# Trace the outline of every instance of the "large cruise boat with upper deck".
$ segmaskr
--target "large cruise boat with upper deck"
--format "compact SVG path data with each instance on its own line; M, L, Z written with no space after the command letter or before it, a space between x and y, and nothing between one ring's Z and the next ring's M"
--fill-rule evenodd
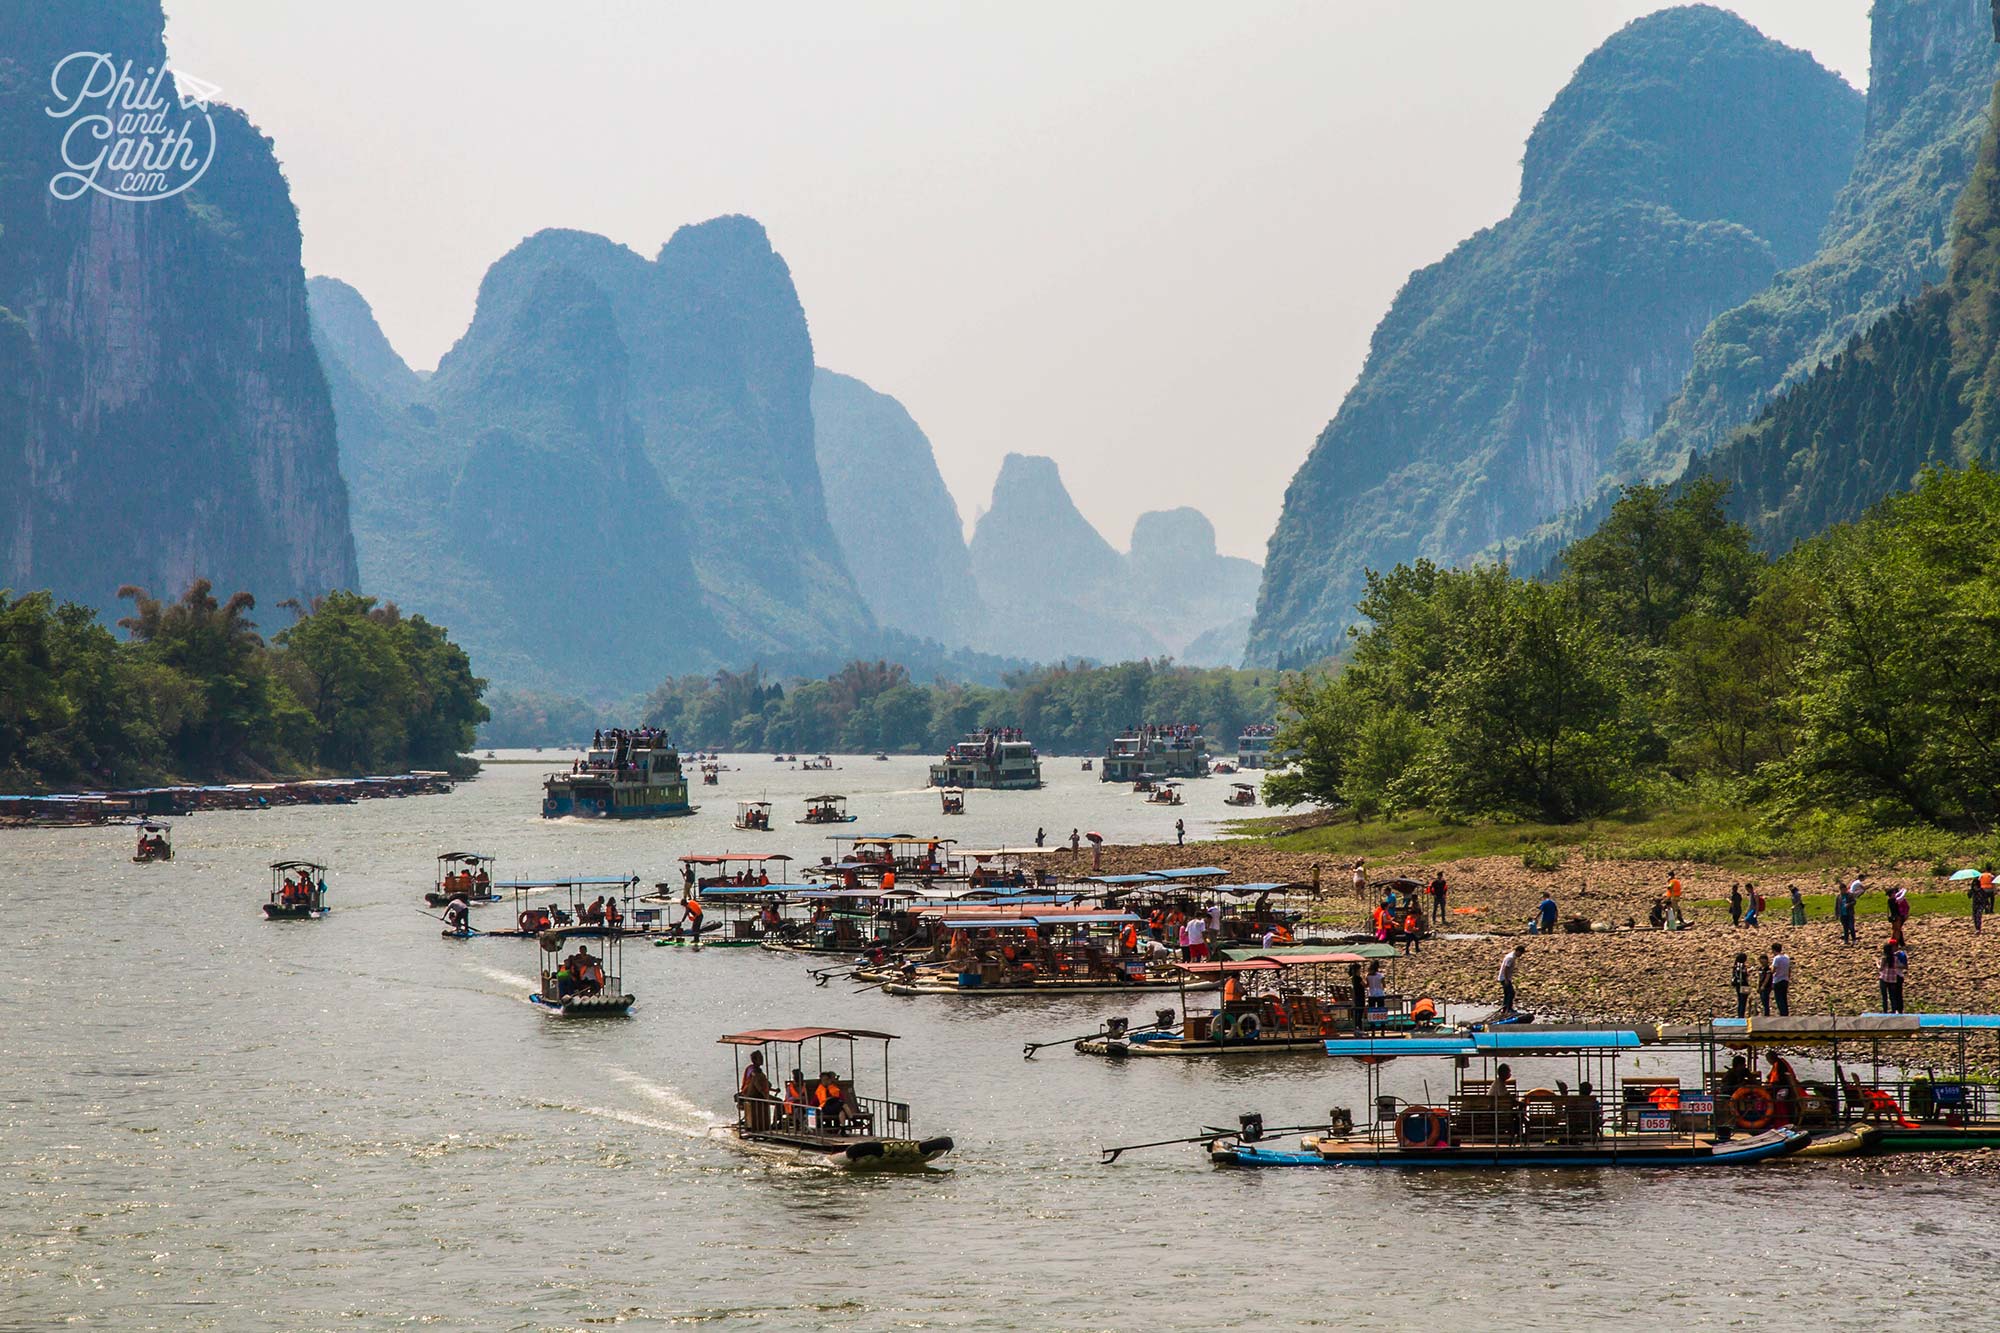
M1209 758L1201 726L1145 724L1132 729L1112 741L1099 766L1100 782L1135 782L1143 776L1159 778L1190 778L1208 776Z
M941 761L930 766L929 785L933 787L954 787L965 789L1016 790L1038 789L1043 785L1040 761L1034 746L1024 738L1019 728L1005 728L976 732L951 747Z
M547 776L542 813L545 818L576 817L619 819L638 819L691 815L697 808L688 801L688 783L677 751L656 728L599 730L590 749L566 771Z

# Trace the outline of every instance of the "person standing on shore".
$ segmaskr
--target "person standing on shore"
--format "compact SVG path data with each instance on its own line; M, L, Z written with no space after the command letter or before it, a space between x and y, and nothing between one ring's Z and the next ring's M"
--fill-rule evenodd
M1045 828L1038 826L1035 838L1035 845L1038 849L1045 847Z
M1789 893L1791 909L1790 923L1794 926L1802 926L1806 924L1806 910L1801 891L1796 883L1789 886Z
M1070 849L1073 855L1080 851L1080 833L1078 829L1073 827L1072 832L1069 838Z
M1760 960L1760 967L1758 979L1758 992L1762 1016L1770 1017L1773 987L1772 956L1775 952L1775 946L1770 946Z
M1750 993L1750 984L1747 966L1747 953L1739 951L1736 955L1731 970L1731 985L1736 997L1738 1019L1747 1018Z
M1856 897L1846 886L1836 890L1834 908L1836 917L1841 927L1843 942L1851 944L1857 941L1855 917L1856 913Z
M1515 945L1504 954L1499 967L1498 978L1502 994L1501 1015L1512 1015L1515 1011L1516 990L1515 978L1519 957L1525 950L1525 943Z
M1903 1013L1903 993L1907 954L1901 950L1895 941L1891 940L1883 945L1881 963L1878 970L1880 989L1881 1008L1883 1013L1898 1014Z
M1889 894L1889 913L1891 924L1891 939L1899 945L1904 942L1906 923L1911 910L1906 886L1899 885Z
M1358 898L1366 899L1367 881L1364 858L1357 858L1351 869L1351 879L1353 891Z
M1989 870L1984 870L1969 890L1973 934L1981 934L1984 915L1992 909L1994 901L1994 874Z
M1737 883L1732 883L1729 902L1732 928L1741 927L1744 909L1744 900L1741 885Z
M1748 907L1742 923L1747 927L1757 927L1765 902L1764 897L1753 882L1745 882L1748 898Z
M1775 947L1770 963L1772 991L1779 1017L1789 1016L1789 990L1793 961L1781 942Z
M1432 907L1431 915L1433 922L1441 923L1445 914L1448 891L1448 884L1441 869L1435 875L1429 886L1429 891Z
M1558 906L1551 892L1546 892L1538 907L1538 921L1540 933L1544 935L1554 934L1558 913Z
M1183 818L1177 818L1175 825L1177 840L1177 846L1184 846L1185 842L1185 823Z

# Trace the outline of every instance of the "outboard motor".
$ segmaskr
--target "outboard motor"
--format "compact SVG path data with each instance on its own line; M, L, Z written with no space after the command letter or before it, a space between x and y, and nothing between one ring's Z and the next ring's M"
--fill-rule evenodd
M1122 1038L1127 1032L1129 1025L1129 1019L1122 1017L1114 1017L1106 1020L1105 1029L1105 1036L1114 1039Z
M1345 1138L1353 1132L1353 1118L1351 1110L1345 1107L1334 1107L1328 1113L1329 1132L1332 1136Z
M1262 1139L1264 1131L1262 1113L1246 1113L1239 1116L1239 1140L1246 1143L1253 1143Z
M1154 1024L1157 1027L1164 1030L1173 1028L1176 1024L1176 1011L1171 1008L1161 1008L1156 1010Z

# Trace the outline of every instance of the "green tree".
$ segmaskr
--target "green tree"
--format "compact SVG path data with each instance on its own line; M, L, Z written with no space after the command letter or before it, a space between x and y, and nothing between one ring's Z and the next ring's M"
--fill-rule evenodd
M1622 717L1625 700L1616 647L1603 629L1558 588L1519 581L1506 599L1465 625L1445 668L1433 720L1435 769L1422 780L1435 808L1458 815L1525 814L1553 821L1569 821L1614 809L1629 789L1632 776L1631 739Z
M1675 494L1665 486L1627 486L1598 530L1567 547L1562 558L1564 581L1604 624L1622 637L1651 648L1664 647L1674 624L1687 614L1700 613L1725 617L1739 616L1754 594L1764 561L1751 547L1748 529L1728 520L1724 507L1727 485L1703 475Z

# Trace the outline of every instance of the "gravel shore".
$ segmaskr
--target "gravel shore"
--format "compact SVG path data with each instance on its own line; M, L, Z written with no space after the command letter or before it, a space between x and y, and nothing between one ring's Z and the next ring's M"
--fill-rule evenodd
M1498 1002L1497 963L1508 946L1528 941L1517 975L1520 1007L1547 1016L1623 1021L1689 1021L1736 1012L1729 971L1736 952L1748 952L1754 981L1757 956L1779 941L1794 959L1791 1008L1794 1013L1859 1013L1880 1008L1876 968L1888 928L1879 891L1865 897L1857 944L1844 944L1833 921L1790 926L1785 884L1797 881L1807 894L1829 891L1851 869L1839 868L1814 881L1767 880L1756 870L1734 872L1708 865L1681 868L1691 926L1675 933L1649 929L1646 918L1673 868L1656 861L1570 860L1553 873L1527 870L1518 857L1489 857L1442 863L1371 863L1365 868L1372 884L1404 875L1427 882L1441 867L1450 886L1447 935L1396 961L1396 989L1467 1005ZM1193 865L1217 865L1238 882L1312 882L1317 871L1321 893L1300 898L1315 919L1359 930L1372 903L1353 894L1348 861L1276 850L1253 840L1219 840L1185 845L1105 846L1099 873L1115 874ZM1906 1003L1910 1010L1990 1012L2000 998L2000 925L1978 936L1963 917L1915 914L1908 925ZM1748 877L1762 884L1769 902L1760 927L1731 928L1724 906L1698 900L1727 897L1731 885ZM1564 919L1581 916L1609 930L1527 937L1526 924L1545 891L1552 891ZM1875 889L1900 883L1919 901L1934 893L1964 899L1963 885L1946 886L1918 870L1885 868L1868 872ZM1090 848L1057 858L1065 876L1093 874Z

